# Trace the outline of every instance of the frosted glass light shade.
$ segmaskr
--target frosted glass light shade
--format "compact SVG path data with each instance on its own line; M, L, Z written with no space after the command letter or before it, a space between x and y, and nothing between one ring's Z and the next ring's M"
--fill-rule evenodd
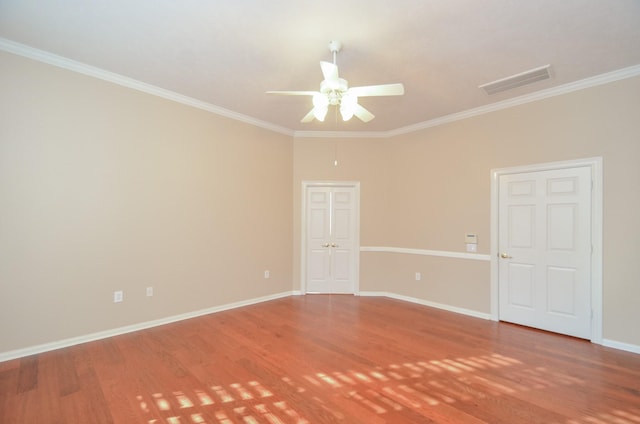
M353 117L357 103L357 96L352 95L348 93L341 98L340 109L341 114L344 121L348 121Z

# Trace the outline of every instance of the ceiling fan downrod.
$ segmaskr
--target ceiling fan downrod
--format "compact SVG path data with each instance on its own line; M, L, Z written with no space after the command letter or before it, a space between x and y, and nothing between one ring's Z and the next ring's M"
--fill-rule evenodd
M342 48L342 43L339 41L334 40L329 42L328 47L331 52L332 52L333 60L333 64L337 66L337 54Z

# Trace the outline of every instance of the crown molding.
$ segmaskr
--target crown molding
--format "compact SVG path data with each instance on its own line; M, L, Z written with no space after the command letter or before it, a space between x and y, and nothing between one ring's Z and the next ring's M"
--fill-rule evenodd
M640 75L640 64L629 67L555 87L529 94L444 116L393 130L376 132L345 132L301 131L294 132L294 138L389 138L410 133L485 114L569 93L633 77Z
M245 115L199 100L164 89L130 78L25 45L0 37L0 50L4 51L86 75L169 100L252 125L299 139L312 138L390 138L497 111L584 89L593 87L640 75L640 64L636 65L529 94L452 114L388 131L296 131Z
M385 132L386 137L393 137L410 133L481 115L561 95L584 89L593 87L640 75L640 65L636 65L565 84L536 92L460 112L448 115L438 118Z
M203 101L149 84L112 72L108 71L41 50L9 40L0 37L0 50L82 74L172 101L242 122L265 129L290 136L294 135L293 130L286 128L223 108Z
M387 132L379 131L369 131L365 132L357 131L294 131L293 136L296 138L388 138Z

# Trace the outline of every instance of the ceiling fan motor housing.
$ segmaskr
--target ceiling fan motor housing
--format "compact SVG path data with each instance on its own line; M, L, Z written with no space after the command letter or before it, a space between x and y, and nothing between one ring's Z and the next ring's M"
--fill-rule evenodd
M326 95L329 100L329 104L334 105L339 104L342 97L348 90L348 84L346 80L341 78L336 79L338 80L322 80L320 87L320 92Z

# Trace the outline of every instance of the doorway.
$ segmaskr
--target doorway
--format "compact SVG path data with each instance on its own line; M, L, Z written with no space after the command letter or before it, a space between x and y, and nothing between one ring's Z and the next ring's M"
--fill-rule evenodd
M492 171L492 317L496 319L601 342L602 285L601 268L601 222L602 218L601 175L601 158L579 161L563 162L497 170Z
M302 287L302 293L345 293L354 294L358 293L359 261L359 182L303 182L302 245L301 259Z

